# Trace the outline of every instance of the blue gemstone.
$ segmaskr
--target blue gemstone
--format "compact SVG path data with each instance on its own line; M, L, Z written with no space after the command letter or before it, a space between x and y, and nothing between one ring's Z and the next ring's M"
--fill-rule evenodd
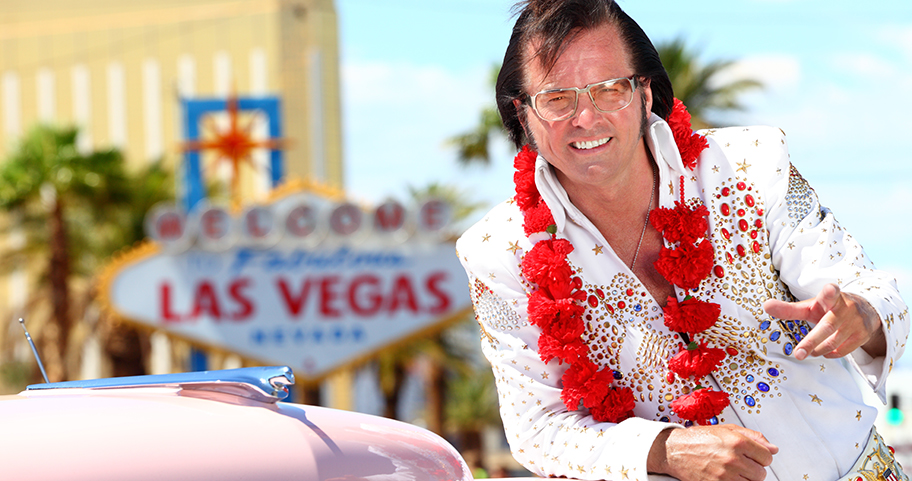
M638 304L634 306L634 309L636 312L640 312L642 310L642 306L639 304Z
M693 426L693 422L688 420L689 421L685 421L684 425L685 427L689 427Z
M752 375L747 375L746 378L747 382L753 382L754 380L754 376Z
M622 374L618 371L614 370L616 371L613 371L613 377L617 380L619 380L623 378Z
M770 334L770 340L775 342L776 341L780 338L781 332L779 331L775 331Z
M709 420L709 424L712 425L717 425L719 422L718 418L715 416L710 419Z
M662 422L668 422L670 421L669 417L665 416L664 416L660 418L661 423Z
M772 376L775 377L779 375L779 373L778 369L774 368L769 368L767 372Z
M797 343L801 341L802 337L801 335L797 334L794 336L796 343Z
M793 321L787 321L787 326L789 330L793 330L795 329L795 325Z
M793 347L791 343L786 343L786 344L783 349L784 353L787 355L791 355L793 350Z
M767 330L770 326L770 321L762 321L760 325L760 330Z
M803 325L802 324L799 328L802 334L803 335L807 335L808 331L807 327Z
M754 407L756 403L756 402L753 397L749 396L745 396L745 403L750 407Z
M757 388L762 392L768 392L770 389L769 385L763 382L759 382L757 385Z

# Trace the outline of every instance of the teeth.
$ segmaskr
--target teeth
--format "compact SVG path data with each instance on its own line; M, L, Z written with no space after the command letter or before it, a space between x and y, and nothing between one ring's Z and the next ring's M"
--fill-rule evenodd
M579 142L575 142L572 144L575 148L585 150L594 148L603 145L612 139L609 137L602 139L593 141Z

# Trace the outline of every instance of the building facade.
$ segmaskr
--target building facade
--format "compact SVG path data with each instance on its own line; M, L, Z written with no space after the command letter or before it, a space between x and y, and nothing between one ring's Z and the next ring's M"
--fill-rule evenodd
M0 2L0 162L32 127L40 123L79 127L78 149L85 150L120 148L132 169L159 159L180 173L184 127L181 106L182 99L274 96L280 98L285 175L340 189L343 185L338 31L336 11L332 0L37 0ZM26 266L0 278L0 313L20 312L30 295L30 269ZM269 189L266 152L259 152L251 165L240 173L241 189L249 200ZM250 112L246 119L255 135L268 135L262 119ZM203 156L203 171L225 176L211 158ZM5 245L23 242L15 233L0 240ZM227 119L216 115L209 124L215 129ZM0 335L22 335L4 327Z

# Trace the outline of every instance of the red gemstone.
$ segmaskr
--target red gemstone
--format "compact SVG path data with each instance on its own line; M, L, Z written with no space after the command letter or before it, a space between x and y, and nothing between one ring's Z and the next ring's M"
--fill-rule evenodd
M730 214L731 212L730 206L726 203L724 203L720 206L720 210L722 214L726 216Z
M721 232L723 236L726 240L730 240L730 234L728 230L722 227Z
M745 219L741 219L739 222L739 227L741 231L746 232L749 228L750 227L748 221Z
M612 305L610 304L606 304L606 306L611 313L614 314L615 311Z
M635 291L631 288L629 288L625 291L627 296L633 296L634 292Z
M759 253L761 249L760 244L756 241L754 241L752 245L752 249L754 253Z
M732 347L727 347L726 350L727 354L731 356L734 356L738 354L738 350L736 348Z
M666 375L666 380L668 384L670 384L674 382L675 378L675 376L673 372L668 372Z
M763 224L762 219L756 219L754 223L754 224L758 229L761 228L762 228Z
M746 254L746 250L743 245L739 245L741 244L737 245L736 249L739 256L744 257Z
M738 182L736 185L737 189L741 191L745 190L746 188L746 184L743 182Z
M754 198L749 194L748 193L745 197L745 204L749 207L753 207L755 204Z
M758 237L758 233L755 229L754 231L751 231L750 234L751 239L755 239Z
M889 445L887 446L891 453L891 454L895 454L895 449L893 448L894 447Z
M596 289L596 295L597 295L599 299L604 299L604 292L600 289Z
M572 287L576 289L581 289L583 285L583 283L580 277L576 277L572 278L571 283Z
M733 264L734 260L732 256L729 252L726 252L726 257L729 264Z
M724 277L725 272L722 266L718 265L714 267L713 271L716 276L720 278Z
M756 211L758 216L762 216L763 214L763 209L757 209L757 211Z
M597 307L598 303L598 299L594 295L590 295L588 298L588 304L593 308Z
M626 303L623 301L619 301L617 304L618 308L623 309L626 307Z
M737 211L737 215L741 217L745 216L746 215L746 211L743 209L738 209Z
M722 196L727 196L730 194L730 190L728 187L724 187L721 191Z

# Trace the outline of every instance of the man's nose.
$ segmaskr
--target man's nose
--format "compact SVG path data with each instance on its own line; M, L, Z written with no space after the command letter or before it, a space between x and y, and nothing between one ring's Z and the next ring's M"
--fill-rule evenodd
M575 126L583 128L587 128L595 124L601 117L601 113L595 106L588 94L580 94L578 99L577 110L576 114L572 120Z

